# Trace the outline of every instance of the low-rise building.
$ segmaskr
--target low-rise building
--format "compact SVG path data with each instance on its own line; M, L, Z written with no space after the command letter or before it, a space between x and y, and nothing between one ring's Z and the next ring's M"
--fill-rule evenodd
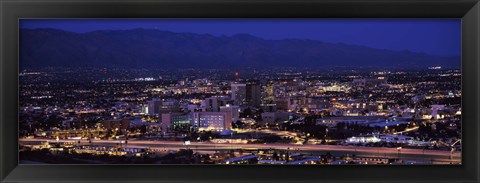
M217 131L230 130L232 125L232 122L231 113L227 112L193 112L192 115L192 123L191 123L194 129L201 131Z
M378 136L372 135L365 135L361 136L356 136L348 138L347 137L346 143L373 143L380 142L381 140Z
M386 134L382 134L384 135L380 135L380 137L381 141L391 143L396 143L409 144L413 144L414 142L414 138L409 136L401 135L396 135Z
M253 154L254 155L249 155L245 156L232 158L226 160L225 159L223 163L226 164L254 164L258 163L258 161L259 155Z
M108 130L121 129L128 129L130 126L130 119L125 118L123 119L116 119L106 120L101 122L104 128Z

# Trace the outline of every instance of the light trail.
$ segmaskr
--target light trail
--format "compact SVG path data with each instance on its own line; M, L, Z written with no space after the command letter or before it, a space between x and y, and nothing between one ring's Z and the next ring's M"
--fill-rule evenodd
M348 146L336 145L312 145L308 144L306 145L284 144L244 144L222 143L198 142L191 142L188 147L226 148L239 149L247 148L268 149L294 150L313 151L343 151L347 152L381 154L386 154L384 153L393 154L395 153L413 155L442 156L449 157L451 152L450 151L415 149L411 149L403 148L399 151L397 148L379 147ZM135 145L152 147L169 145L167 146L182 146L186 147L182 141L147 140L128 140L128 145ZM109 145L123 144L124 140L91 140L93 144L111 144ZM30 139L23 138L18 140L21 142L57 142L57 140L55 139L38 139L40 138ZM84 144L89 144L88 140L78 140L60 139L58 142L69 142L78 143L78 141ZM461 152L452 152L453 157L459 157L462 153Z
M418 127L412 127L414 128L405 129L404 131L392 133L395 134L399 134L406 133L412 131L418 130L420 128Z

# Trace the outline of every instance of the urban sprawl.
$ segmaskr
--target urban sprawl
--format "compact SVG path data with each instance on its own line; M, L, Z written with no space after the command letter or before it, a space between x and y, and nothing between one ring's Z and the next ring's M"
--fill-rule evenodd
M461 164L461 74L459 70L442 69L436 65L422 70L411 71L389 70L359 70L343 68L324 70L289 68L256 69L250 68L234 70L228 69L142 69L100 68L56 68L26 69L20 72L19 141L20 163L85 164Z

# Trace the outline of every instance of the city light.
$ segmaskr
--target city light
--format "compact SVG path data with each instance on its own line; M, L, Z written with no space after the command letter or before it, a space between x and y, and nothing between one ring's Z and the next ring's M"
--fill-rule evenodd
M239 165L243 164L280 165L407 164L462 164L462 77L460 57L435 55L398 47L416 45L429 45L433 48L443 48L439 42L420 43L421 39L411 40L403 45L398 44L416 32L409 32L387 36L371 35L371 42L387 42L389 37L402 38L389 41L390 48L375 48L375 46L328 42L351 30L337 30L325 35L314 26L301 31L294 28L308 21L291 24L287 21L280 34L271 34L271 39L255 34L256 27L242 28L255 20L243 20L236 33L217 34L224 26L205 26L201 30L215 29L209 33L185 32L144 28L139 29L101 30L85 33L51 29L21 29L21 70L19 74L19 104L18 109L19 163L66 164L70 163L95 164L210 164ZM451 30L434 29L416 33L428 36L425 32ZM315 38L329 36L323 42Z

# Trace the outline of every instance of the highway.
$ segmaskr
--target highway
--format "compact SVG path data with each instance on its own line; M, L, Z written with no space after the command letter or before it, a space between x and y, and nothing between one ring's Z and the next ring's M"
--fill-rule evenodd
M392 133L395 134L401 134L409 132L414 131L419 129L418 125L417 127L409 128L408 130L408 128L403 131Z
M222 143L198 142L192 142L188 145L186 145L181 141L149 140L134 140L132 139L127 141L129 146L144 146L154 149L171 150L175 150L189 148L196 150L209 151L235 149L273 149L298 151L324 153L329 152L333 154L353 154L362 156L377 157L383 157L409 159L429 161L433 159L440 161L459 163L461 159L461 152L455 152L435 150L413 149L402 148L400 149L395 148L379 147L348 146L336 145L306 145L284 144L244 144ZM111 146L122 144L123 140L92 140L92 144L96 145ZM43 139L39 138L29 139L24 138L19 139L20 143L37 142L56 142L58 141L55 139ZM73 142L77 144L79 140L74 140L60 139L58 142ZM88 140L80 140L80 143L83 144L88 144ZM451 154L453 158L449 158Z

